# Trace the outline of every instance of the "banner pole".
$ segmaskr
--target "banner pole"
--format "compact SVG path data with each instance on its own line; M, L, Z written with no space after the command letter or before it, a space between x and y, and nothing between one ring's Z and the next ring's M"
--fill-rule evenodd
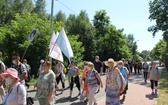
M30 41L24 52L22 57L21 62L22 62L26 53L31 42Z

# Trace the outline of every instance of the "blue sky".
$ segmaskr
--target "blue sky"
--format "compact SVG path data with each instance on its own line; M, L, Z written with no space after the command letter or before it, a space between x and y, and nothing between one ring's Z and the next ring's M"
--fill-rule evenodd
M155 38L153 38L152 33L148 32L147 29L150 26L156 22L150 22L149 18L148 20L149 14L149 10L148 1L150 0L61 0L57 1L55 0L54 3L54 16L58 11L62 11L66 14L67 18L69 14L74 14L78 15L79 14L81 10L86 10L91 21L93 18L96 10L97 11L102 10L102 9L107 11L107 14L110 18L111 23L119 29L123 28L124 29L124 33L129 34L134 34L135 40L140 40L138 41L137 41L138 47L138 51L147 50L151 50L160 39L162 39L162 37L161 32L156 34ZM51 11L51 0L46 0L46 9L49 14ZM64 5L60 4L63 3Z

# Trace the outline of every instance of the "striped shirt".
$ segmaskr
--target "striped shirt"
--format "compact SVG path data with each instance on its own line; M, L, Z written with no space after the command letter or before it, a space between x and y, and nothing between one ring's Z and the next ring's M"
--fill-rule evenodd
M91 87L97 87L98 85L98 77L99 75L97 71L95 70L94 70L90 72L88 71L87 70L86 77L86 78L88 82L88 86Z

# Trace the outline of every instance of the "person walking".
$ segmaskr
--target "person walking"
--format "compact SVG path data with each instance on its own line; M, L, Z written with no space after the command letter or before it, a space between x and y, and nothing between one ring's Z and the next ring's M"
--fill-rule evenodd
M73 57L70 58L70 63L67 68L68 78L68 85L69 83L68 89L70 86L71 80L70 71L72 68L72 62L74 62L73 59Z
M128 88L128 84L129 72L128 70L124 65L123 61L119 61L117 65L117 67L120 71L120 72L124 78L126 82L126 85L124 90L121 94L120 92L120 96L123 95L123 98L122 99L124 100L127 93Z
M4 98L5 94L4 85L5 87L5 82L1 77L0 82L0 94L2 101ZM3 74L6 69L5 64L0 60L0 75L2 72ZM0 52L0 59L2 58L2 52Z
M133 65L132 60L131 62L129 59L128 64L130 67L130 75L132 73L133 69Z
M40 64L37 74L38 77L43 71L43 66L44 60L42 60L44 59L40 60Z
M54 73L51 69L51 62L49 61L45 61L43 64L43 70L44 70L39 76L37 80L37 91L35 96L35 100L38 100L40 105L54 105L55 101L54 103L54 97L55 93L54 95L55 87L55 82L56 78Z
M121 105L120 102L120 93L124 91L121 89L119 84L117 80L118 80L118 76L119 77L121 81L122 75L119 70L115 67L116 63L113 59L109 58L111 59L107 59L109 60L104 63L108 66L108 67L106 75L105 89L106 95L106 105Z
M14 54L12 57L12 66L10 66L18 71L18 75L20 79L20 82L23 84L25 84L25 78L26 80L28 76L27 71L25 65L20 62L20 56L18 54Z
M1 105L26 105L26 94L27 96L25 86L19 82L20 80L20 78L18 78L18 71L13 68L11 68L7 69L4 73L0 74L0 75L5 81L9 86L7 93L3 101L3 104Z
M93 105L94 102L94 105L97 105L97 102L95 97L95 93L98 87L98 85L102 86L100 87L103 88L103 84L99 74L96 70L95 71L94 64L91 62L88 63L88 68L86 73L86 77L85 84L87 84L89 89L89 105Z
M128 61L125 60L127 59L122 58L121 61L123 62L124 66L125 67L126 67L129 72L129 77L131 73L131 71L130 66Z
M75 84L76 82L76 87L77 87L79 92L78 95L79 97L81 93L80 86L80 80L79 76L80 74L79 70L75 61L73 61L71 62L72 66L69 72L70 78L71 76L70 87L70 94L69 98L73 97L72 96L74 83Z
M23 62L24 66L25 65L27 72L28 77L27 78L25 81L25 84L28 89L29 89L30 85L28 83L30 80L31 78L30 74L31 76L31 68L29 64L28 64L26 59L24 59Z
M99 56L97 56L95 57L94 66L95 70L100 74L101 77L103 70L103 63L100 61ZM97 93L99 93L100 89L100 84L98 87Z
M61 94L62 94L65 88L65 79L64 68L65 68L62 62L60 61L58 61L58 63L55 67L56 80L57 84L58 85L61 80L62 86L62 90Z
M81 86L83 86L83 92L84 90L86 94L86 98L85 102L87 102L89 98L89 91L88 86L89 85L85 84L86 79L86 75L88 68L88 62L84 61L84 66L83 73L81 79ZM82 95L82 94L81 93L81 95Z
M147 83L148 72L149 66L146 61L143 63L143 70L144 78L144 82Z
M151 68L149 69L149 73L148 74L150 79L152 92L151 95L157 94L157 90L158 82L160 78L160 74L161 75L158 69L158 67L156 67L156 62L152 62L151 64ZM154 92L155 90L155 94Z
M137 60L134 64L134 70L135 76L137 74L138 64Z

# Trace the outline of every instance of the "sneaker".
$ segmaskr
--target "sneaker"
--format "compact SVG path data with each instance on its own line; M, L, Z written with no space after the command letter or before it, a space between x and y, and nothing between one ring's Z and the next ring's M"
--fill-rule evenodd
M99 88L98 91L95 93L99 93L100 92Z
M154 92L152 92L151 95L154 95Z
M88 102L88 99L87 99L83 102L86 103Z

